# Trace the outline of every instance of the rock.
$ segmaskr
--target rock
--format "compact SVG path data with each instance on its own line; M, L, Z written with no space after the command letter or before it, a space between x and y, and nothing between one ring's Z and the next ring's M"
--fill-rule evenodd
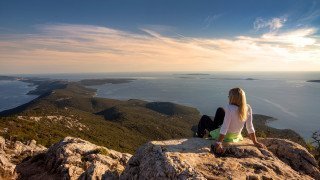
M286 163L287 165L291 166L291 168L297 171L305 174L309 174L312 177L316 179L320 179L320 175L318 167L317 162L314 158L305 148L298 144L288 140L283 139L269 138L263 138L265 139L260 139L261 142L267 146L269 151L270 151L282 161Z
M33 144L27 143L25 144L19 141L14 142L7 140L0 136L0 179L15 179L17 178L17 174L15 170L16 166L16 164L20 163L24 158L38 154L46 150L46 148L41 145L37 145L35 141L33 141Z
M66 137L61 141L51 146L46 153L43 153L33 157L17 166L17 171L19 174L19 178L24 179L118 179L131 156L130 154L122 153L99 146L93 144L87 141L78 138Z
M134 156L108 149L104 147L95 145L87 141L78 138L68 137L53 145L48 149L38 144L33 140L23 143L18 141L13 142L0 138L0 179L114 179L240 179L257 180L284 179L320 179L320 175L319 168L314 158L305 148L298 144L285 139L267 138L258 139L269 148L267 149L258 149L247 139L237 143L224 143L225 151L224 155L214 155L210 150L211 140L196 138L175 140L159 141L152 141L140 147Z
M0 151L3 150L4 150L5 146L5 139L4 138L0 136Z
M139 148L135 154L129 161L120 179L314 179L318 179L320 173L313 157L308 153L306 149L299 145L288 140L276 139L271 139L260 140L270 148L269 150L255 148L249 139L244 139L244 141L236 143L223 143L226 150L223 156L218 156L211 153L209 148L213 141L199 138L192 138L186 139L162 141L152 141ZM276 153L276 149L283 151L283 155L288 152L290 158L299 157L301 161L295 160L284 162L280 160L285 160L281 153ZM272 144L276 142L277 146ZM290 164L295 162L295 165Z
M4 153L0 153L0 179L16 179L17 175L15 172L15 169L16 165L15 165L9 161L10 160L6 157Z

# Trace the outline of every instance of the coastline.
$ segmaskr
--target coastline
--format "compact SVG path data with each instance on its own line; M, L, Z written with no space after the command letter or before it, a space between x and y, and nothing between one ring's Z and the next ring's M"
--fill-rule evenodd
M253 121L256 132L257 137L266 138L275 138L288 139L292 141L296 142L304 147L308 146L307 145L306 140L299 134L293 130L289 129L279 129L269 126L268 127L268 122L272 121L276 121L278 120L274 118L269 116L257 114L253 114Z
M81 96L78 96L79 99L84 98L93 98L103 100L117 101L122 102L119 100L115 99L99 98L95 96L97 90L90 88L90 86L99 85L109 83L113 83L117 84L122 83L128 83L134 81L135 79L124 78L122 79L117 78L113 79L112 78L104 79L89 79L81 80L77 82L70 82L66 81L36 78L32 79L21 78L17 80L29 83L32 85L37 85L36 89L27 93L28 94L36 94L40 96L29 102L14 108L0 112L0 116L11 116L23 112L35 103L44 99L53 94L57 91L65 93L64 89L72 90L72 92L81 94ZM289 129L278 129L268 126L268 122L275 119L271 117L263 115L258 114L254 114L254 124L256 129L256 133L258 137L272 137L289 139L298 143L305 147L307 142L303 139L300 135L294 131ZM57 101L61 99L53 99L53 101ZM68 94L68 96L72 96L72 94ZM65 108L69 108L67 105ZM192 107L188 108L196 109ZM112 110L111 113L115 113ZM141 100L135 100L138 101L143 101ZM152 103L151 101L147 103ZM197 121L198 119L194 120Z

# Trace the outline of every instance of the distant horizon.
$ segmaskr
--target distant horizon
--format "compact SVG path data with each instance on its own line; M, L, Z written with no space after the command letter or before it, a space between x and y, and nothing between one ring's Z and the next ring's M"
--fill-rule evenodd
M69 75L76 74L116 74L129 73L127 74L133 73L131 74L140 73L180 73L184 74L193 73L320 73L320 71L133 71L131 72L73 72L53 73L12 73L0 74L0 76L4 76L23 75L66 75L71 74Z

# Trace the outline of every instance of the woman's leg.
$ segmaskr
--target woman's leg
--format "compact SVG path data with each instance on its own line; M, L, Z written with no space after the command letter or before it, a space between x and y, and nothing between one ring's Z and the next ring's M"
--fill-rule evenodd
M198 124L198 127L197 136L202 138L206 133L205 130L208 130L208 132L210 128L211 130L214 125L213 123L214 123L210 117L206 115L203 115L200 120Z
M223 123L224 118L225 114L225 112L223 108L221 107L219 107L216 111L215 117L213 121L209 116L205 115L202 116L198 124L198 127L197 136L202 138L206 133L205 130L209 131L209 132L220 127Z
M221 127L221 126L223 123L225 115L225 112L223 108L221 107L219 107L216 111L216 113L214 119L214 125L213 129L217 129L217 128Z

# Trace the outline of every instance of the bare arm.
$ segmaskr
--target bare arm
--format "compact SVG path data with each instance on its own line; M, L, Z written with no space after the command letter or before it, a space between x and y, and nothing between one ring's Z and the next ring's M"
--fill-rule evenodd
M251 106L248 105L249 109L248 108L249 112L248 119L247 118L246 127L247 131L249 135L249 137L252 141L256 147L261 148L265 148L265 146L257 141L257 139L255 133L254 127L253 125L252 110Z
M258 142L256 138L255 132L252 133L251 134L250 132L249 137L252 141L256 147L261 148L265 148L267 147L263 144Z
M250 133L249 136L250 140L251 139L254 144L258 143L257 142L256 136L254 131L253 133Z

